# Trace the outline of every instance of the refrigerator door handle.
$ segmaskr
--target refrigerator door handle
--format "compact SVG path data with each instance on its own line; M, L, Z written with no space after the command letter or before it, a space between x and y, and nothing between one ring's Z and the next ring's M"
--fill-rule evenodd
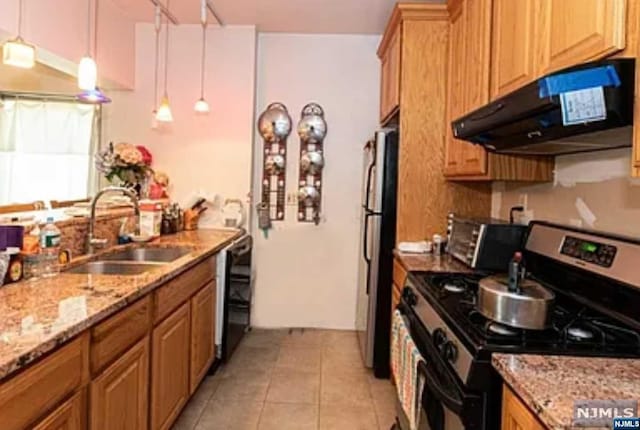
M364 203L365 209L370 209L370 200L369 202L371 188L371 184L373 171L376 165L377 152L377 148L375 139L368 142L367 146L365 146L365 151L371 151L371 162L368 167L367 171L367 175L365 191L365 201Z
M366 208L364 210L366 211L364 219L364 223L363 246L363 255L368 267L371 262L371 258L368 254L368 248L369 218L375 214ZM368 282L367 284L367 293L368 291Z

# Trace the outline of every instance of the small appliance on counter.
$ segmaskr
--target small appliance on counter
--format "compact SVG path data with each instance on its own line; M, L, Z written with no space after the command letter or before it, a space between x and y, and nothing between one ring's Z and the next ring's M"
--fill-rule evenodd
M526 226L491 218L461 218L450 214L449 219L447 252L473 269L480 270L487 270L504 271L515 252L519 251L523 245L523 241L527 230Z
M529 224L522 255L513 255L513 241L488 241L492 249L502 255L510 254L503 272L510 268L508 276L490 276L481 272L461 273L412 272L407 277L398 309L408 323L410 335L426 363L425 371L427 375L421 399L422 407L420 430L499 430L502 380L491 364L491 355L498 352L624 358L640 358L640 271L636 269L640 258L640 241L633 239L538 221ZM462 223L454 221L454 230L463 231L463 237L473 237L474 226L495 224ZM398 427L407 430L407 418L398 407ZM486 237L499 237L501 227ZM462 244L459 233L454 243ZM485 227L487 233L493 228Z

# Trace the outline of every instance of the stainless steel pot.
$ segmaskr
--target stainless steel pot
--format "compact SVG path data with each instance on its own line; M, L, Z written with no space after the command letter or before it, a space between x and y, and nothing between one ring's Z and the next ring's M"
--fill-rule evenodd
M477 305L479 313L492 320L513 327L527 329L546 329L550 324L550 318L552 314L555 297L554 293L533 280L522 280L517 291L510 291L507 276L493 276L480 280Z
M292 121L285 106L281 103L271 103L267 108L260 116L258 120L258 126L260 134L267 142L274 142L278 140L283 140L287 138L291 131L292 125Z
M308 144L315 144L322 141L326 135L327 131L327 125L324 119L324 113L321 107L313 102L304 107L301 113L302 117L298 124L297 130L299 136L302 141Z
M300 163L302 171L307 174L314 175L320 172L324 165L324 160L322 154L318 151L310 151L304 153L301 158Z
M283 156L279 154L271 154L267 156L265 163L265 167L268 173L272 175L276 175L285 170L285 160Z
M303 203L307 207L314 207L318 203L320 199L320 195L318 190L315 186L311 185L302 186L299 190L298 197L299 201Z

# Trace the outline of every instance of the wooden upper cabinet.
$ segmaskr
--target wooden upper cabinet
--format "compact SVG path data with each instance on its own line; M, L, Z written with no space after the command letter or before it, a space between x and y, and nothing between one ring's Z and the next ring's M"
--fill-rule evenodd
M581 63L599 59L625 48L625 18L626 0L541 0L541 5L540 46L540 64L539 75L543 75L560 69Z
M502 419L501 430L546 430L546 428L539 422L537 418L520 400L512 391L506 384L503 388Z
M536 78L535 56L536 40L539 36L536 20L536 9L538 0L493 0L493 7L492 58L491 63L491 94L494 99L510 92L530 82Z
M91 383L91 394L90 421L92 430L109 429L129 430L146 429L148 421L149 373L149 337L146 336L126 352Z
M190 301L178 308L154 329L152 336L152 361L151 396L151 430L166 430L170 428L189 398L190 332Z
M465 112L465 69L466 41L465 2L459 1L450 5L450 21L448 63L447 108L447 138L445 152L445 163L444 174L449 175L459 174L462 166L462 148L463 142L454 138L451 126L451 122Z
M399 106L400 102L400 82L401 60L401 25L398 25L387 41L382 44L378 53L381 60L381 83L380 106L380 122L384 123Z
M191 347L190 386L190 392L193 394L201 381L207 373L215 357L215 313L216 295L215 282L211 282L195 295L191 300Z
M445 174L448 176L485 175L487 167L486 153L483 148L454 138L450 125L451 121L485 104L488 100L490 42L489 41L491 20L491 0L465 0L450 3L449 67L448 100L447 144L445 154Z

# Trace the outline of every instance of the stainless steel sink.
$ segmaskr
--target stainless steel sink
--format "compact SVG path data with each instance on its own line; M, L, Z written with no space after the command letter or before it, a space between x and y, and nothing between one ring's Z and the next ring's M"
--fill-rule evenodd
M95 261L93 262L89 262L67 270L66 273L83 274L94 274L117 275L135 275L147 272L156 268L161 267L164 263L150 262L138 262L116 261Z
M115 261L138 262L148 262L169 263L191 252L191 249L186 247L170 247L166 248L150 247L144 248L133 248L106 255L99 258L98 261Z

